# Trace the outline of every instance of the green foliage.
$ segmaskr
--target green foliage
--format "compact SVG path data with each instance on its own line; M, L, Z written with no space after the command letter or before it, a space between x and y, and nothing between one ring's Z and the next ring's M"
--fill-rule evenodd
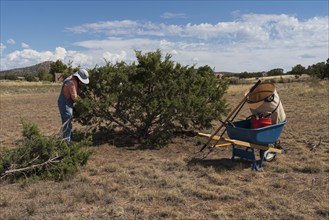
M74 68L73 69L72 63L74 62L70 60L67 65L67 67L65 71L62 73L64 73L63 75L63 79L64 79L71 75L77 71L78 71L80 67L79 66Z
M328 78L329 78L329 59L327 59L327 62L320 62L316 64L314 64L308 67L307 70L311 76L313 76L321 79Z
M68 68L67 67L62 61L58 60L57 61L51 64L50 67L50 74L61 73L66 72L64 71Z
M1 179L8 179L15 180L24 177L35 177L43 179L47 179L62 180L75 174L79 166L85 165L92 152L83 148L91 144L91 139L89 138L77 143L67 143L51 137L46 137L40 134L37 125L23 122L23 141L22 146L11 149L3 149L0 153L0 175Z
M283 75L284 74L284 70L281 68L275 68L277 69L273 69L267 72L267 75L270 76L276 76Z
M15 75L3 74L4 75L0 75L0 79L12 80L16 80L19 78Z
M291 75L299 75L308 74L308 72L306 68L299 64L295 66L294 66L290 72L288 73Z
M71 75L79 69L79 67L73 68L72 65L73 61L69 61L69 63L67 65L62 62L63 61L58 60L57 61L51 64L49 73L52 75L52 76L54 80L55 74L56 73L62 73L63 75L63 79L64 79Z
M65 73L65 72L67 69L68 68L66 64L65 64L60 60L56 60L58 61L54 62L50 65L50 69L49 73L53 76L53 79L55 79L55 73Z
M87 98L79 101L75 107L75 112L76 120L85 125L89 125L97 129L107 128L108 129L113 129L118 127L140 140L141 144L151 147L162 147L169 143L176 131L189 128L198 129L211 126L211 121L215 119L219 119L226 110L227 106L223 97L228 85L227 81L219 80L214 76L213 71L209 66L204 66L197 69L177 63L173 62L168 54L163 58L159 49L155 52L150 52L143 55L140 51L136 51L137 63L133 63L129 65L124 62L119 62L115 64L107 63L106 66L95 68L90 71L90 81L87 91Z
M247 72L243 72L239 74L238 77L241 78L249 78L258 77L262 77L263 75L263 73L261 72L253 72L249 73Z
M329 78L329 60L328 58L325 64L325 62L321 62L311 65L306 68L300 64L297 65L293 67L291 71L284 73L284 70L281 68L276 68L269 71L267 73L268 76L292 75L295 75L297 80L300 77L297 77L306 74L321 79ZM241 73L237 75L240 79L246 78L261 77L263 76L262 72L249 72L251 73L245 72ZM232 82L232 84L236 83L237 82Z
M321 79L329 78L329 59L327 59L326 63L324 62L319 62L315 64L308 66L308 68L306 68L299 64L293 67L291 71L287 72L287 74L294 75L298 75L307 74L313 77Z
M43 70L39 70L37 74L37 75L39 79L39 80L44 81L52 81L53 79L53 75L49 73L47 72L49 71Z
M26 81L31 82L36 81L36 80L35 76L27 74L24 76L24 77Z

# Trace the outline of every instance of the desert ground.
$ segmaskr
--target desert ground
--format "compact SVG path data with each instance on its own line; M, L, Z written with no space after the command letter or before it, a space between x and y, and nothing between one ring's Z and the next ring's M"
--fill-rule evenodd
M177 137L168 147L158 150L139 150L132 144L122 145L121 137L110 135L102 141L95 140L95 144L91 147L94 153L85 167L81 167L76 177L61 182L21 180L15 183L0 182L0 219L318 219L329 219L329 81L311 80L307 82L276 83L277 90L283 104L288 121L280 138L281 144L287 153L277 155L273 162L264 162L264 170L256 172L251 170L251 161L239 160L231 161L231 147L214 149L205 159L193 159L207 140L201 137ZM60 89L60 84L13 82L0 81L0 88L0 148L15 147L22 137L21 119L37 124L44 135L55 135L60 127L60 117L57 107L57 99ZM225 97L230 107L235 108L251 85L231 85ZM235 120L241 120L250 115L249 108L245 106ZM214 128L203 132L212 133L220 124L214 122ZM82 130L88 129L74 123L74 128ZM320 144L313 151L309 149L316 144Z

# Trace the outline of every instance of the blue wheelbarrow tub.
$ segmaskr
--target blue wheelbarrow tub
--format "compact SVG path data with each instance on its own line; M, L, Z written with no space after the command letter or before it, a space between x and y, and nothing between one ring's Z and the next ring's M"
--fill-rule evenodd
M277 141L281 134L283 130L283 128L287 121L286 121L276 124L264 127L255 129L250 129L251 126L249 118L248 120L245 120L234 122L235 127L234 128L231 124L227 124L226 127L229 138L247 142L251 143L264 145L271 144L275 143Z

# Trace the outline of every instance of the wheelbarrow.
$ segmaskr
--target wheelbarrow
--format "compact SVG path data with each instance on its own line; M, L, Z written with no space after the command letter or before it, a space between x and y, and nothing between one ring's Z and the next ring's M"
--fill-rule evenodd
M265 83L263 85L259 79L245 95L241 101L228 115L225 121L221 121L221 125L213 134L197 133L201 136L208 137L208 141L203 146L200 151L200 152L204 150L212 140L216 140L216 143L211 147L223 147L232 146L232 161L236 157L252 160L252 170L263 170L263 160L270 161L274 159L277 153L283 154L285 150L279 149L278 143L278 139L287 121L285 120L279 123L258 128L252 128L250 119L243 120L235 122L232 122L243 107L245 103L253 97L254 98L263 95L260 99L262 102L263 98L268 99L267 94L263 87L269 86ZM260 160L256 160L255 149L260 149ZM217 136L218 132L223 128L224 128L220 136ZM229 138L224 138L223 136L226 132ZM245 147L247 149L241 149L241 147ZM272 113L278 108L276 107Z
M234 161L236 156L242 159L251 160L252 164L252 170L258 171L263 169L263 161L272 161L275 157L277 153L284 154L284 150L279 148L278 143L278 139L280 136L287 121L260 128L251 129L251 124L250 119L246 120L239 121L232 123L225 123L226 131L229 138L219 137L219 136L202 133L198 133L199 136L209 137L213 136L212 139L217 141L213 147L227 147L232 146L232 160ZM260 158L258 161L256 158L256 153L255 149L260 149Z

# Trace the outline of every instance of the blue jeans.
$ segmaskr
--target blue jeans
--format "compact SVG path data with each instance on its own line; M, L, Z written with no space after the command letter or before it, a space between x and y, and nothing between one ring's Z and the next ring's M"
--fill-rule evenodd
M66 99L62 92L61 93L58 99L58 106L61 117L62 124L63 138L64 139L69 142L71 140L72 136L72 127L73 109L73 101L70 99Z

